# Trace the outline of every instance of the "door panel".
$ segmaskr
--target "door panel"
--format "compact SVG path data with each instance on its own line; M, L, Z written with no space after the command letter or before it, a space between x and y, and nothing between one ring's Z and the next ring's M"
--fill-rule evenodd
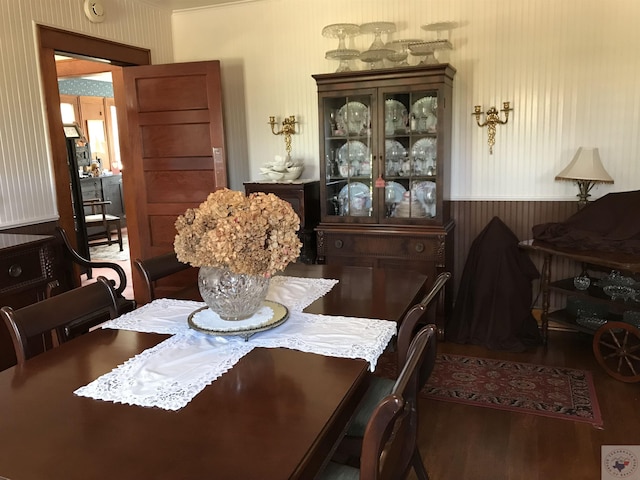
M126 101L126 122L130 149L124 173L125 199L129 225L131 258L147 258L171 251L176 231L174 225L175 219L187 209L198 206L211 192L227 186L226 165L220 79L220 66L218 61L198 62L123 68L123 82ZM139 304L146 301L144 288L134 272L134 295Z
M209 157L213 163L208 123L192 123L188 124L164 125L148 125L141 128L142 143L144 148L144 155L145 159L152 157L179 157L194 156ZM168 116L164 121L180 121L179 119ZM181 141L179 143L175 141L178 137Z
M145 173L145 179L147 187L147 199L149 203L195 203L200 204L207 196L211 191L211 179L204 176L199 171L181 171L180 175L176 175L175 171L154 171Z
M201 76L188 75L183 76L142 78L136 83L139 108L139 112L146 112L169 111L174 110L179 111L200 109L207 110L209 103L207 93L206 76Z

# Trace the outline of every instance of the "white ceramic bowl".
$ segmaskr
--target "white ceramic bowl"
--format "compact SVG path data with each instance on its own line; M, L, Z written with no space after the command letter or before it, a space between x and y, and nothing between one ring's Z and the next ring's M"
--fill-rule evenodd
M274 171L268 171L270 172L266 172L265 175L272 180L276 181L281 180L282 180L285 174L286 173Z
M304 166L300 165L296 166L292 166L287 168L287 172L284 173L283 180L295 180L300 177L301 174L304 168Z

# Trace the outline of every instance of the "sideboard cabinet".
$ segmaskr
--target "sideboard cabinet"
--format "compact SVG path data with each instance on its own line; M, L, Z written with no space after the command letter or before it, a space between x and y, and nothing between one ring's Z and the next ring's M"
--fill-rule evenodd
M451 126L452 94L455 69L446 63L399 68L313 75L318 89L321 188L320 193L321 221L317 228L318 258L319 263L407 268L419 270L433 279L442 271L453 271L453 243L454 221L450 218Z
M45 298L48 283L54 279L55 261L55 237L50 235L4 234L0 234L0 307L7 306L17 309L37 302ZM0 321L0 371L16 364L16 360L11 337L4 323Z
M292 182L244 182L246 195L257 192L271 193L291 204L293 209L300 218L300 227L298 234L302 244L299 260L304 263L313 264L316 259L316 237L315 228L319 221L319 180L300 180Z

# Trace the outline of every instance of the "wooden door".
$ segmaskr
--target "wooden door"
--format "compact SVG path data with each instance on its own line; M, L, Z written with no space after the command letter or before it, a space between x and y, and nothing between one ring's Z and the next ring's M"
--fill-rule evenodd
M114 80L115 98L126 98L126 109L118 108L118 123L124 126L120 135L128 137L127 150L122 152L124 165L123 176L131 259L152 257L172 250L175 232L175 219L188 208L198 206L211 192L227 186L226 160L222 111L220 65L218 61L198 62L123 68L122 84ZM141 280L135 270L133 274L134 294L137 302L143 303L147 301ZM121 96L117 90L121 87L125 89ZM183 282L184 278L177 278L175 282Z

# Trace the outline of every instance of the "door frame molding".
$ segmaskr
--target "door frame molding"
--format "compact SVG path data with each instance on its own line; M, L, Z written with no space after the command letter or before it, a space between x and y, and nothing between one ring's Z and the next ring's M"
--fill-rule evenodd
M56 52L83 56L89 58L108 60L113 66L151 65L151 50L102 39L38 24L36 25L38 42L41 79L44 98L45 114L48 125L49 142L52 159L52 166L59 218L59 225L68 232L75 231L71 194L69 186L71 181L67 165L67 153L60 108L60 97L58 85L55 57ZM106 70L112 71L115 99L118 115L121 157L125 159L129 151L128 138L128 130L126 126L126 99L118 97L115 92L123 92L123 78L121 69L112 70L109 64L105 64ZM69 235L71 242L77 247L75 235Z

